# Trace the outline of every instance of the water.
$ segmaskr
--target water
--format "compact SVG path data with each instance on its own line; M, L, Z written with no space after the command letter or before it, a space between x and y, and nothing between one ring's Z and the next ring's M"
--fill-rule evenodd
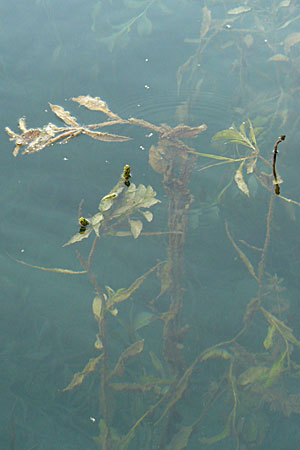
M260 182L263 172L269 174L272 192L272 149L279 135L288 136L278 147L277 170L284 182L280 186L282 196L300 202L299 173L299 29L300 9L295 1L249 1L246 5L233 2L184 0L140 1L136 0L74 1L40 0L25 2L1 1L1 125L2 168L1 323L1 413L0 448L14 450L37 450L116 448L178 449L219 448L295 449L299 441L299 295L299 205L274 197L268 238L267 217L271 194ZM260 155L254 174L247 174L246 162L242 169L249 196L240 190L234 178L240 163L220 164L223 160L196 156L186 180L181 172L187 162L175 148L166 158L173 163L173 178L185 183L193 197L189 210L184 208L191 198L164 170L154 171L148 162L150 147L159 143L156 131L128 124L106 127L103 131L131 137L131 141L109 143L79 136L64 145L49 146L36 154L12 156L14 145L3 130L6 125L16 132L18 119L25 116L28 128L42 127L49 122L64 126L51 111L48 102L62 106L85 125L106 120L103 114L80 107L70 99L81 95L100 96L112 111L125 119L132 117L173 127L181 123L193 127L206 123L209 128L195 139L182 139L193 151L238 159L251 153L247 147L211 141L215 133L250 119L255 129ZM180 226L188 220L184 241L169 240L169 234L100 238L92 259L91 276L42 271L16 262L15 258L34 266L82 271L81 257L87 261L93 237L66 247L61 247L79 230L78 211L82 198L81 215L90 219L97 211L99 201L117 184L125 164L131 164L132 183L152 186L161 202L149 208L154 218L149 222L137 212L131 219L142 220L144 233L167 233L173 222ZM127 298L117 305L118 316L107 313L106 410L103 396L104 361L77 386L64 392L75 374L83 371L90 359L98 357L103 350L94 348L98 326L91 307L98 287L101 296L106 287L128 289ZM139 287L133 282L169 255L173 262L170 287L167 266L159 265L162 284L153 272ZM248 329L233 342L244 325L243 318L252 299L260 299ZM245 382L246 371L264 368L264 375ZM180 307L179 322L172 320L171 298ZM206 349L223 342L214 358L206 358ZM176 200L170 211L168 196ZM120 230L130 231L127 220ZM171 328L165 313L171 311ZM105 443L106 424L111 428ZM263 264L263 277L258 273Z

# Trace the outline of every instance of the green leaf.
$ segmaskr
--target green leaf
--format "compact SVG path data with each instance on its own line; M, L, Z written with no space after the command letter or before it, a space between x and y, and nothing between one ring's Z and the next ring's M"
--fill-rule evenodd
M275 326L273 325L268 327L268 332L266 337L264 341L264 346L267 351L273 344L273 337L276 330Z
M286 350L282 355L280 359L273 365L267 376L267 379L265 383L265 387L269 387L270 386L276 382L280 374L285 370L284 365L285 359L287 355L288 351L287 348Z

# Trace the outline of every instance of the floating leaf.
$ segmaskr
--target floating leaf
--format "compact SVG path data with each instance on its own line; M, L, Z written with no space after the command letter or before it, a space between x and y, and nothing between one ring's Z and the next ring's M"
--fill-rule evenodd
M83 134L85 134L93 138L94 139L106 142L124 142L132 139L132 138L124 136L107 133L101 132L91 131L86 128L83 130Z
M119 116L118 115L113 113L108 107L106 103L99 97L92 97L88 95L84 96L80 96L71 98L75 102L79 103L79 105L83 106L88 109L91 110L96 111L100 111L104 113L112 119L117 120L121 120Z
M70 112L67 111L62 107L58 105L54 105L50 103L49 104L49 105L52 111L53 112L63 121L68 125L75 127L78 127L79 125L75 117L71 116Z
M61 391L63 392L68 391L81 384L86 376L90 373L94 371L98 363L103 356L103 354L102 354L96 358L94 358L90 359L86 366L84 368L82 372L77 373L73 376L72 380L68 386Z
M245 161L242 161L242 162L237 170L235 174L234 179L238 187L243 193L249 197L249 190L247 185L244 180L242 171L244 164Z

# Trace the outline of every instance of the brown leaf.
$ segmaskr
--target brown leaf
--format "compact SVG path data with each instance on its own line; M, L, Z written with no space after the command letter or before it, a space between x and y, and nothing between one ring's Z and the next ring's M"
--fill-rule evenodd
M49 105L52 111L53 112L63 121L68 125L75 127L78 127L79 125L77 122L75 117L71 116L71 114L62 107L58 105L54 105L50 103L49 104Z
M229 231L228 225L226 221L225 223L225 227L227 235L230 241L244 263L248 269L249 273L254 277L256 281L258 281L258 277L256 275L253 267L250 261L247 257L237 245L234 241Z
M94 139L95 139L107 142L122 142L127 141L132 139L132 138L124 136L107 133L92 131L85 128L82 133L88 135Z
M94 358L90 359L86 366L84 367L83 371L76 373L75 374L72 379L70 383L67 387L62 390L62 392L69 391L71 390L82 383L86 375L87 375L95 370L96 366L100 360L103 356L103 354L102 354L96 358Z
M133 357L142 352L144 347L144 339L141 340L136 342L130 346L123 352L118 361L114 369L110 375L110 378L114 376L122 376L123 373L125 368L125 363L128 359Z
M169 139L174 138L195 138L201 133L207 129L207 124L203 124L197 127L191 127L184 125L179 125L169 131L168 131L161 136L163 138Z
M99 111L103 112L104 113L112 119L117 120L121 120L119 116L115 114L108 108L107 104L98 97L92 97L88 95L86 96L80 96L76 98L74 97L73 96L72 100L78 103L86 108L90 110Z
M153 169L155 171L160 174L162 174L166 171L168 164L164 157L166 151L164 147L160 146L155 146L153 144L150 148L149 153L149 163Z

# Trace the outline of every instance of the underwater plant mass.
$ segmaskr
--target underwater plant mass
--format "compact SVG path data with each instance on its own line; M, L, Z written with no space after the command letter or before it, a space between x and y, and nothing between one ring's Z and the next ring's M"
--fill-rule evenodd
M110 174L97 196L94 211L78 199L78 213L63 245L62 252L76 251L73 267L80 264L80 270L64 267L58 260L55 268L34 264L10 254L12 260L31 269L57 273L69 280L86 279L89 286L85 293L87 317L82 317L90 344L62 375L65 385L57 385L58 395L81 417L89 416L93 429L82 424L82 432L90 437L91 447L104 450L157 449L171 450L221 448L240 450L271 448L278 419L289 425L300 413L300 331L295 318L297 307L288 276L291 265L294 278L298 276L297 259L285 268L290 250L286 249L288 238L281 220L285 214L294 224L297 220L300 199L291 194L287 149L299 124L299 117L284 135L286 126L292 122L290 103L298 91L294 52L300 43L299 33L291 28L300 18L296 3L291 1L273 2L271 13L257 1L239 5L231 1L221 19L209 3L201 8L201 21L198 36L184 39L191 52L174 75L179 103L174 111L173 121L167 119L158 124L142 118L125 118L99 97L84 94L73 98L67 107L48 103L59 125L51 122L33 129L20 117L18 133L6 126L7 137L14 143L14 161L61 149L57 144L78 141L99 143L120 148L134 142L136 129L152 137L148 150L138 156L146 159L147 169L142 175L133 158L127 160L126 151L121 173L112 159ZM238 57L231 69L232 76L237 76L235 99L230 106L234 121L211 133L210 125L195 118L195 106L212 81L204 69L208 50L215 47ZM93 8L91 31L112 54L128 46L135 32L141 37L151 36L157 12L173 15L168 1L125 1L128 16L119 23L106 23L102 32L102 11L109 7L98 1ZM257 78L262 82L269 76L260 74L250 52L257 38L264 38L269 55L265 63L274 65L274 92L262 93L256 88ZM115 257L126 275L116 272L112 263L111 279L107 281L101 271ZM96 119L91 123L81 123L73 110L80 107L82 113ZM90 188L88 176L83 183L87 193ZM222 8L225 2L210 3ZM50 376L56 380L56 366ZM12 426L11 443L16 432ZM127 275L126 266L134 268Z

